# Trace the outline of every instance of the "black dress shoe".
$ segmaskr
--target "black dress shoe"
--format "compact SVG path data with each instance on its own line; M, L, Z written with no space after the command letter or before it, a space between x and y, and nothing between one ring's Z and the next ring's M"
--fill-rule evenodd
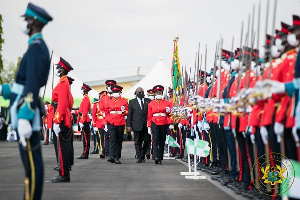
M220 174L220 170L216 169L214 170L212 170L208 172L212 175L216 175Z
M155 164L158 164L160 160L158 159L160 158L155 158Z
M147 159L150 159L150 153L147 153L146 156Z
M247 190L244 189L238 188L233 188L234 192L238 195L240 195Z
M78 159L88 159L88 155L82 155L78 157L76 158Z
M99 154L99 151L94 151L89 154Z
M135 162L138 163L142 163L142 161L143 160L139 159Z
M235 179L229 178L228 177L226 178L221 181L220 182L222 186L228 185L229 184L235 182Z
M233 188L239 187L243 186L243 183L238 181L234 181L234 182L227 184L227 188L228 187L233 190Z
M52 178L52 183L66 182L70 182L70 177L65 177L59 176L57 177L53 179Z
M114 163L115 161L114 157L111 157L106 160L109 162Z
M43 143L43 145L50 145L48 144L50 143L47 142Z
M56 166L55 165L54 170L59 171L60 170L58 166Z
M181 155L179 155L174 158L176 159L180 159L184 157Z
M116 165L117 164L121 164L120 160L117 158L115 160Z
M211 180L213 180L217 181L218 179L219 177L220 179L219 175L213 175L212 177L211 175Z
M100 158L104 159L106 157L102 154L100 154Z

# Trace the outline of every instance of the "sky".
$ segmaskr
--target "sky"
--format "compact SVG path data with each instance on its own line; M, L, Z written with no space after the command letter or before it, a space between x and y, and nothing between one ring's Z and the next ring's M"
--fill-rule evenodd
M63 57L73 66L75 75L85 82L90 81L136 75L138 66L141 74L147 74L157 62L160 55L171 70L173 47L173 39L178 35L179 58L181 66L194 69L195 63L195 56L200 42L200 52L203 56L203 69L205 47L207 43L207 69L213 68L215 47L218 40L223 37L223 49L231 50L233 36L235 48L240 46L241 25L244 20L244 39L247 28L248 15L252 13L253 4L255 7L254 31L257 33L258 0L132 0L32 0L31 2L46 9L54 19L43 29L43 35L50 51L53 51L56 57ZM0 0L0 12L3 16L3 27L5 43L3 47L3 60L17 62L17 58L26 52L28 36L21 32L20 25L23 19L19 16L25 13L28 1L20 0ZM281 21L291 24L293 14L300 15L300 0L278 0L275 22L275 27L279 30ZM260 35L260 47L264 42L267 0L261 0ZM266 32L271 33L273 18L274 0L270 0L269 20Z

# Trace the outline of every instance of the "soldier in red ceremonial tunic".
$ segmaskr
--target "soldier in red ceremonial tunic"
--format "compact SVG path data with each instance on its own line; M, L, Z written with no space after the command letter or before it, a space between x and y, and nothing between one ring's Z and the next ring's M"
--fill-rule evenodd
M97 108L97 104L98 106L99 99L95 98L94 99L92 109L92 125L94 132L93 136L94 144L94 148L93 152L89 153L92 154L99 154L100 142L100 138L98 129L96 125L97 119L95 115Z
M77 159L88 159L90 146L90 121L91 121L88 115L88 113L91 109L91 105L90 100L88 94L89 91L92 90L88 85L83 83L83 85L81 89L83 94L83 98L80 105L79 110L75 111L76 114L79 114L78 119L80 130L82 131L83 139L83 152L81 156L77 157Z
M105 155L108 160L109 158L110 153L109 150L109 143L110 138L107 126L106 116L108 116L108 102L111 97L112 92L111 87L117 84L118 83L114 80L108 80L104 83L106 84L107 93L102 95L99 101L100 111L101 112L103 117L104 117L103 124L104 122L104 141Z
M51 109L51 105L47 100L45 103L45 116L43 118L43 123L45 127L45 132L44 141L43 145L49 145L49 142L51 142L51 136L50 132L48 128L49 110Z
M128 103L127 99L121 97L122 87L117 85L115 85L111 87L112 93L112 98L109 99L107 107L108 111L108 113L106 116L107 125L110 137L110 158L106 161L108 161L112 163L121 164L120 160L121 156L121 152L124 132L125 124L126 124L125 119L125 117L128 113Z
M164 90L164 87L160 85L157 85L153 87L153 91L155 95L155 100L151 101L148 105L148 122L147 120L148 132L149 134L153 134L154 146L155 165L156 164L161 163L163 159L164 147L168 126L168 117L170 113L170 105L168 101L163 99L162 95Z
M92 113L93 122L94 130L97 132L98 136L97 138L98 142L98 151L100 148L100 158L105 158L105 152L106 152L105 148L105 144L104 135L105 135L104 126L106 123L105 119L104 118L105 114L100 110L100 103L101 99L105 97L104 95L107 95L107 91L103 91L99 93L99 100L95 102L94 103Z
M71 127L72 126L71 119L71 112L70 107L72 107L70 100L72 96L70 90L70 85L67 76L66 76L69 71L73 69L69 63L62 58L61 57L56 69L56 75L60 77L60 81L59 82L52 92L52 102L54 106L53 127L54 135L57 137L53 139L56 141L57 151L59 176L51 180L53 183L62 182L70 182L70 174L69 169L70 169L68 157L68 142L72 136Z

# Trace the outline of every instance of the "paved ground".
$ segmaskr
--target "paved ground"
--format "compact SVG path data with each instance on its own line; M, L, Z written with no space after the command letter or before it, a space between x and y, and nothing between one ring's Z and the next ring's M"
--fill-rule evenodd
M75 164L72 169L71 174L71 183L51 183L51 179L59 174L52 169L55 164L54 150L53 145L42 146L45 171L44 182L43 199L70 199L74 200L79 199L123 199L152 200L161 199L165 200L170 199L190 199L220 199L224 200L231 199L243 199L242 196L235 196L229 189L224 191L220 189L220 185L209 180L194 180L186 180L184 176L180 176L180 171L187 171L187 167L183 164L175 160L164 160L162 165L155 165L153 160L146 160L146 163L136 164L134 157L135 154L133 142L124 142L122 152L121 165L108 163L105 159L100 159L98 155L90 155L89 160L79 160L75 159ZM22 199L24 178L24 172L16 143L0 142L0 199ZM82 151L82 142L78 141L74 142L75 156L79 156Z

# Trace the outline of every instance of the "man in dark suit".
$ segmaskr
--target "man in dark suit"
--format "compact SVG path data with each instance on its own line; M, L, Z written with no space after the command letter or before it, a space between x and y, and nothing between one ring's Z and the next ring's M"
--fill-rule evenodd
M128 113L127 118L127 124L126 124L128 133L129 132L134 131L134 136L136 153L137 163L140 163L145 162L145 155L147 151L147 149L151 140L151 136L149 134L148 136L147 127L147 122L148 104L151 100L148 98L144 98L144 90L140 87L138 87L135 92L136 98L133 99L129 101Z

